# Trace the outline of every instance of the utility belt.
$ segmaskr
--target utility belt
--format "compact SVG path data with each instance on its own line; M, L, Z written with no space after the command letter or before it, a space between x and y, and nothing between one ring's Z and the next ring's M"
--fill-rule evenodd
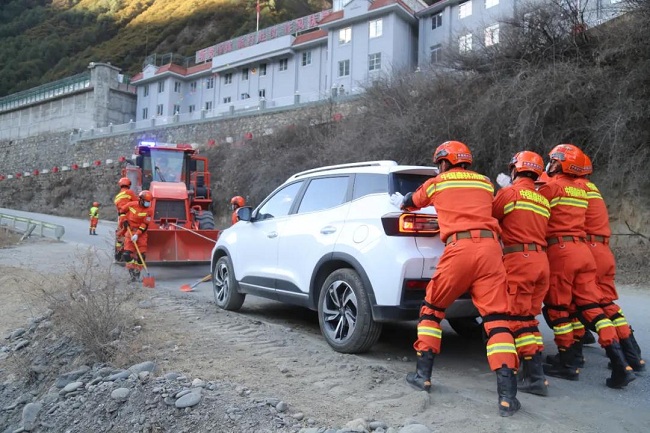
M598 242L603 244L605 245L609 245L609 237L597 235L590 235L588 234L586 238L587 242L594 243Z
M446 245L453 243L460 239L483 238L489 238L498 239L496 234L489 230L471 230L469 231L463 231L454 233L449 236L446 241Z
M582 242L586 242L586 239L582 237L576 236L558 236L556 237L549 238L548 237L547 242L549 246L560 243L574 242L575 243Z
M547 248L538 244L534 243L529 243L525 244L515 244L503 247L503 255L518 252L525 252L529 251L546 252Z

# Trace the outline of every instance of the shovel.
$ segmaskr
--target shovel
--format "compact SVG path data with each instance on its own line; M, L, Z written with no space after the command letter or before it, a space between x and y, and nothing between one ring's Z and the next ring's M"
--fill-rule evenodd
M189 284L185 284L180 287L180 290L184 292L189 292L193 291L195 287L196 287L201 283L209 281L212 275L208 274L200 279L194 283L190 285Z
M143 286L150 288L155 288L155 277L149 273L148 269L144 260L141 254L136 242L133 242L134 245L139 258L145 271L145 275L142 280ZM132 236L130 228L126 228L128 229L129 236Z

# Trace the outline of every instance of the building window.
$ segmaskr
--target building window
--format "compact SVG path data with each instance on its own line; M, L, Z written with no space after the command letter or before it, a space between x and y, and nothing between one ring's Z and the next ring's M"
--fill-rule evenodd
M468 34L466 35L460 36L459 41L459 51L462 53L468 52L472 50L472 34Z
M194 112L195 110L195 105L191 105L187 108L189 108L189 112L190 114Z
M181 109L180 105L176 104L173 107L173 114L178 114L180 113L180 109Z
M228 73L224 75L224 84L231 84L232 82L232 73Z
M260 98L264 98L266 97L266 93L265 89L260 89L258 93L259 97Z
M499 0L485 0L485 7L486 9L490 8L499 4Z
M488 47L499 43L499 24L495 24L491 26L490 26L485 29L485 46Z
M338 62L339 70L338 75L339 77L348 76L350 75L350 60L343 60L345 61L340 61Z
M211 77L206 79L206 89L210 89L214 88L214 77Z
M442 59L442 46L439 44L430 47L430 59L432 64L439 63Z
M470 16L472 13L472 1L470 0L459 5L459 18L461 19Z
M432 16L432 30L434 30L442 26L442 13L435 14L437 15Z
M148 108L143 108L142 111L142 118L144 119L148 119Z
M286 58L284 59L280 59L279 62L279 71L284 71L288 69L288 59Z
M159 82L158 83L158 93L160 93L164 92L165 88L165 82L163 81Z
M343 29L339 30L339 44L346 44L350 42L351 42L351 38L352 32L351 26Z
M381 69L381 53L375 53L369 55L369 71L376 71Z
M226 104L231 102L231 98L229 95L228 97L224 97L223 99L223 103Z
M163 104L159 104L158 106L157 104L157 116L162 116L164 112L164 109Z
M370 21L369 24L369 37L372 38L378 37L382 36L383 30L383 21L380 17L380 19Z
M176 93L180 93L181 91L181 82L177 81L175 81L174 84L174 92Z
M144 86L143 92L143 96L145 96L145 97L149 95L149 86L148 84Z
M241 73L242 75L241 79L243 80L241 81L247 81L249 77L249 70L248 68L244 68Z
M267 74L267 64L265 63L263 63L259 65L260 76L266 76Z
M212 109L212 101L207 101L205 104L205 110L207 111L211 111Z
M306 51L302 53L302 66L306 66L311 64L312 60L312 55L311 51Z
M197 87L197 83L196 81L192 81L194 82L190 83L190 90L192 93L196 92Z

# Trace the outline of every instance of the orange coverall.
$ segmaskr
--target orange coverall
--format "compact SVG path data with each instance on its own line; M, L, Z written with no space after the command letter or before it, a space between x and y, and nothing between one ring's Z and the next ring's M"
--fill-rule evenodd
M587 234L587 243L596 263L596 282L600 290L599 297L599 304L613 323L618 335L619 340L629 338L631 333L629 325L623 314L621 308L614 301L618 299L618 295L615 285L615 258L609 246L609 240L611 232L607 207L596 185L585 178L578 178L577 182L587 189L588 205L585 222L585 230Z
M545 184L539 187L539 192L550 201L551 211L547 232L548 254L550 269L550 287L544 302L546 306L558 348L567 349L583 336L574 333L570 315L572 301L585 319L593 324L599 335L599 342L603 348L618 340L613 324L598 304L598 287L596 283L596 265L590 250L585 241L586 235L584 229L588 200L587 192L574 177L559 173L554 176Z
M527 357L543 350L543 339L538 327L539 323L535 317L541 313L542 303L549 286L549 264L546 252L546 234L550 210L550 205L547 199L535 190L534 181L530 178L521 176L516 178L513 184L498 191L493 204L493 216L500 222L504 255L503 259L507 274L508 284L508 311L510 315L519 316L520 320L513 331L517 351L520 357Z
M484 326L489 338L486 350L490 368L494 371L505 366L517 370L519 362L511 329L514 324L507 315L507 287L506 274L502 259L501 246L498 240L499 228L498 222L492 215L492 207L494 187L486 176L460 168L454 168L428 180L413 193L412 200L417 209L432 205L436 207L441 239L447 244L435 272L426 289L425 300L421 308L418 326L418 337L414 345L415 350L421 352L430 350L435 354L440 353L442 333L440 323L445 316L445 309L462 294L469 291L475 304L484 320Z
M124 246L125 252L129 252L131 260L126 263L126 268L141 270L142 264L139 259L135 246L131 239L131 235L138 234L138 238L136 243L139 250L143 256L147 250L147 240L148 236L147 229L149 224L152 220L152 212L151 208L146 208L142 206L138 199L125 204L119 211L125 215L125 219L129 222L130 233L125 229L125 244Z

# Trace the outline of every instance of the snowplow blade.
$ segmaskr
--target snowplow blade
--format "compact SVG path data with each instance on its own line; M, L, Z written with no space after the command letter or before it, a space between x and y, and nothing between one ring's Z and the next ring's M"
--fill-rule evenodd
M183 263L189 264L210 262L212 250L219 234L219 230L202 230L197 232L200 236L189 231L177 230L160 230L150 229L148 232L148 243L147 247L146 260L148 264L157 264L172 263L176 264Z

